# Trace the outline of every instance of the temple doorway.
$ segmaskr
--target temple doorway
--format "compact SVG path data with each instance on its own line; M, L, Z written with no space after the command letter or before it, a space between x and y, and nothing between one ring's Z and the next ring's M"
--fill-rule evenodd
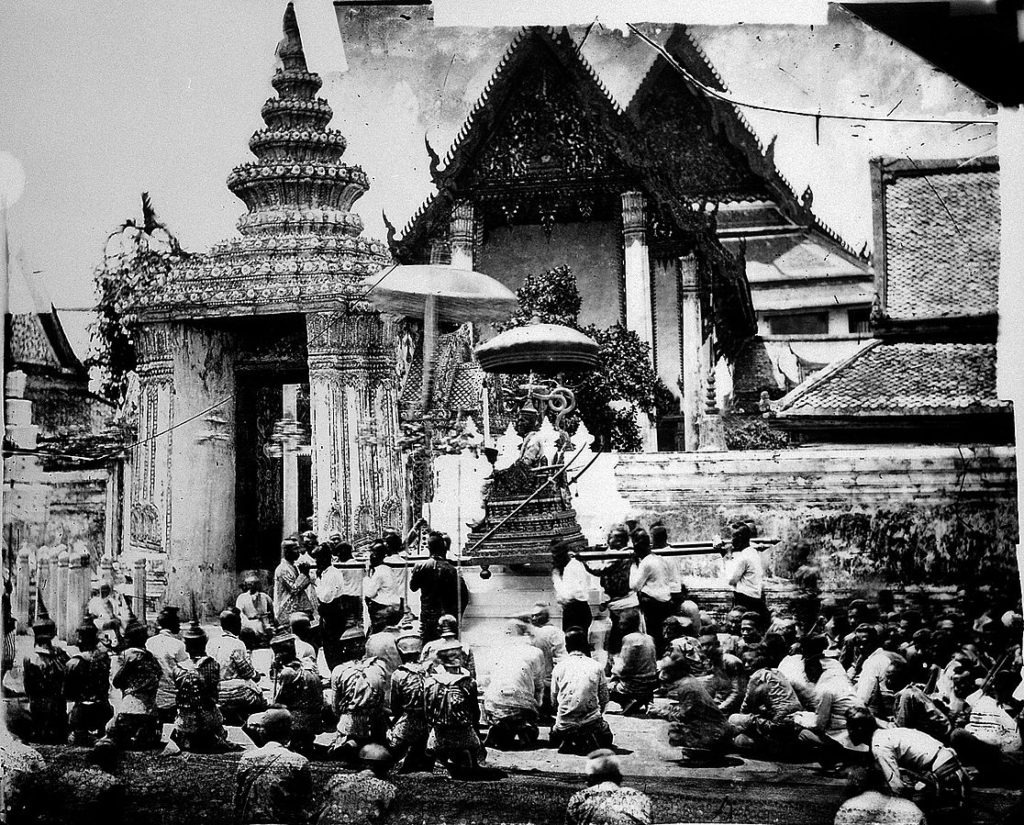
M289 373L257 373L238 376L237 423L236 524L238 569L274 569L279 561L280 543L284 537L308 528L308 521L313 513L311 470L309 387L304 374Z

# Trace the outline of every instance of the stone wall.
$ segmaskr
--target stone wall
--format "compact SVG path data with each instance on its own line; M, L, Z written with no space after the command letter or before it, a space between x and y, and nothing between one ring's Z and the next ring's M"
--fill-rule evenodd
M660 518L668 525L671 541L701 540L724 533L728 524L739 519L752 522L761 536L780 539L769 555L775 575L787 576L807 561L820 565L824 589L842 591L921 585L949 586L1017 580L1015 549L1018 538L1015 455L1013 447L888 445L883 447L817 447L778 451L635 454L621 454L615 470L618 488L641 523ZM719 564L716 556L690 558L684 570L691 575L717 576Z

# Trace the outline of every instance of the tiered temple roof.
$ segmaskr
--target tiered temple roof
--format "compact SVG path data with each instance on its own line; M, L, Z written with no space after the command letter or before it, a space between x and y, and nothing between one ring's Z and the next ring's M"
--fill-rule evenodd
M1011 404L998 398L996 387L996 346L999 258L999 202L997 161L990 158L965 161L918 161L878 159L872 163L875 225L877 302L872 321L875 337L853 355L804 382L780 401L777 423L814 438L875 440L884 432L886 440L901 432L905 440L945 439L999 441L1012 440Z
M370 186L363 169L340 162L347 144L341 133L327 127L333 114L327 101L316 96L323 82L319 75L308 70L293 7L289 2L284 18L284 37L277 49L281 64L271 82L279 96L266 100L261 113L267 128L255 132L248 144L257 160L237 166L228 177L227 186L249 209L237 223L241 236L217 244L207 254L194 256L172 272L165 285L145 298L140 310L143 319L217 317L258 313L306 312L335 307L339 298L357 298L364 292L363 280L391 262L384 244L360 237L364 223L351 208Z

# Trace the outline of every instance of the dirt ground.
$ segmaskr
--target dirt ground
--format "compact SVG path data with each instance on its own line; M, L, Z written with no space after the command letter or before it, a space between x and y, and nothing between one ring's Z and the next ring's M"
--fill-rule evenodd
M848 791L846 782L820 779L801 765L782 766L773 772L731 769L693 771L666 763L665 770L627 778L626 783L642 789L652 797L656 822L791 823L830 823ZM562 825L567 799L583 786L580 774L584 760L570 757L579 761L573 772L502 770L504 776L484 781L455 781L439 770L432 774L411 774L394 778L399 793L392 823L528 823ZM231 803L237 754L163 756L156 752L130 754L122 761L121 774L126 786L126 821L136 825L226 825L233 821ZM993 789L979 789L975 796L973 822L997 823L1016 798L1016 793ZM47 761L51 780L70 770L87 767L87 751L78 748L41 746L39 750ZM31 819L32 823L83 822L63 801L51 795ZM330 774L343 770L337 763L313 762L314 788L323 788ZM512 762L518 754L501 754L501 762ZM43 783L43 787L57 787L57 782Z

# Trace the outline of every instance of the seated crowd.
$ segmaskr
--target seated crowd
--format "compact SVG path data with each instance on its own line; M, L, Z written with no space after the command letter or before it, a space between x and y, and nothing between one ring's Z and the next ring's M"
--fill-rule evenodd
M359 793L372 787L376 804L388 805L395 795L383 775L444 767L455 777L481 773L488 749L537 748L543 725L549 727L547 744L566 754L599 752L600 773L610 771L613 735L604 714L613 702L623 714L668 719L668 739L691 765L709 764L732 750L777 759L799 754L832 772L845 764L873 765L883 789L955 807L965 800L969 769L1006 777L1020 767L1020 602L1004 604L992 593L976 608L965 599L933 615L852 601L844 608L818 595L814 569L801 568L791 612L772 612L743 593L721 623L686 593L671 559L657 552L668 545L664 526L650 531L617 527L609 534L609 548L632 552L596 571L561 545L553 545L555 594L562 607L563 628L554 627L544 603L508 621L500 659L479 685L472 651L459 638L460 617L469 597L439 533L428 537L429 559L416 565L408 585L423 595L418 631L405 605L404 568L382 563L401 552L401 539L393 534L372 544L369 571L352 562L351 546L334 540L320 546L312 534L284 542L273 601L262 593L258 577L248 577L236 604L219 615L220 632L211 639L195 620L182 632L176 608L163 608L154 635L132 616L118 632L119 650L88 620L78 630L75 656L54 645L54 624L43 615L34 625L36 648L23 667L31 720L27 737L42 742L102 743L128 749L159 746L162 723L172 723L171 740L184 751L231 751L226 726L241 726L257 746L239 762L236 804L241 822L294 820L311 795L308 757L331 758L365 766ZM594 621L579 570L598 576L607 597ZM346 774L332 780L329 806L355 792ZM268 642L273 656L267 674L256 671L251 651ZM121 693L116 709L110 702L111 686ZM363 604L369 617L369 634L363 628Z

